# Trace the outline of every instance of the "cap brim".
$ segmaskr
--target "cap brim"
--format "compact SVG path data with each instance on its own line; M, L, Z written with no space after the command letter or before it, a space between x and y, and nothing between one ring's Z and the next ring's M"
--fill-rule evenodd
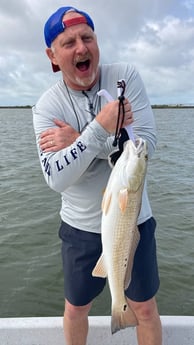
M60 70L59 66L52 63L51 62L52 66L53 72L57 72L60 71Z

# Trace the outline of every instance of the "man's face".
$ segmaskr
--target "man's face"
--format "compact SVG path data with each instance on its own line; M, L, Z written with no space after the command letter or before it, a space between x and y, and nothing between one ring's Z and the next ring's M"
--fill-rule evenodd
M60 68L64 79L68 86L76 90L86 90L94 85L98 77L99 50L95 33L92 30L86 23L80 23L66 28L64 32L58 35L52 44L52 63L57 64ZM63 20L67 20L76 17L80 17L80 14L74 12L70 12L64 16ZM49 49L47 49L47 53L49 56L48 51Z

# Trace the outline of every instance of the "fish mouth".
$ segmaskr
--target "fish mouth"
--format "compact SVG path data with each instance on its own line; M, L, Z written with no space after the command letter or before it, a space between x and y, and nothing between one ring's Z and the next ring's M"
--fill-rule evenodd
M146 141L141 138L137 138L135 142L135 145L136 153L138 156L139 157L141 156L142 152L145 152L145 157L147 160L148 156L148 150Z

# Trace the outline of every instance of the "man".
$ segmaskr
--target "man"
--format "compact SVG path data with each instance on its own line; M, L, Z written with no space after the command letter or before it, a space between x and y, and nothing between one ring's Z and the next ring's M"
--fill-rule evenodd
M124 127L132 123L135 135L142 137L148 141L149 157L153 153L156 143L155 125L152 112L141 78L133 66L125 64L99 65L99 50L92 20L88 14L71 7L64 7L57 10L46 22L44 33L47 46L46 52L52 64L53 71L61 71L62 79L41 96L33 110L35 130L39 155L44 176L49 186L56 191L61 193L62 199L61 215L62 223L58 234L62 240L62 251L65 287L64 331L67 345L86 345L88 326L88 315L94 298L104 289L105 279L92 277L92 271L101 253L101 242L100 231L102 195L110 173L110 169L107 159L115 149L112 145L118 118L119 102L117 98L116 86L119 79L125 79L126 83L125 98L123 102L124 107L119 126ZM159 284L154 233L155 229L155 221L152 215L145 185L143 195L141 211L138 220L138 224L141 238L135 256L131 282L126 292L129 304L133 310L138 320L137 335L139 345L162 345L161 325L154 296L159 288ZM101 89L106 89L116 100L108 103L102 98L98 97L97 92ZM127 139L121 130L117 150L122 148L122 142Z

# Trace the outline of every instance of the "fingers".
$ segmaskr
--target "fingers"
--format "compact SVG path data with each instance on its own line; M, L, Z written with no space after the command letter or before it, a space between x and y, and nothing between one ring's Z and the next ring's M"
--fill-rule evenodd
M40 137L42 141L45 137L47 137L52 134L52 129L49 129L45 131L40 134Z
M127 99L124 101L125 117L124 121L128 123L125 124L129 124L133 122L133 114L131 105Z
M124 105L125 112L131 112L132 108L131 105L131 103L129 103L128 99L125 99L123 103Z
M61 120L57 119L54 119L54 122L58 127L63 128L61 127L65 127L68 125L66 123Z
M124 99L123 103L124 107L124 117L122 125L122 127L124 127L132 123L133 121L133 114L131 105L128 100L129 99Z
M125 118L123 124L122 128L123 127L127 126L131 124L132 124L134 120L133 115L134 114L130 111L129 111L125 113Z
M46 152L51 151L55 151L56 149L56 143L53 137L51 135L50 137L47 135L40 139L39 143L40 147L41 150Z
M41 150L47 152L52 151L56 151L60 149L60 145L59 147L60 141L60 133L62 130L61 128L67 127L67 126L63 121L56 119L55 118L54 122L57 126L57 129L56 127L50 128L41 133L40 138L39 144Z
M50 128L41 133L40 138L42 139L48 136L55 135L55 134L57 130L57 128L64 128L68 126L69 126L69 125L62 121L58 119L54 119L54 124L58 127L56 128L57 127Z
M40 136L39 145L41 150L45 152L55 152L65 148L72 144L77 138L80 134L72 127L70 125L66 125L63 121L57 120L56 122L61 124L61 127L57 126L58 127L51 128L43 132Z
M115 133L115 131L117 127L118 117L119 111L121 111L120 116L121 114L119 126L118 126L120 129L120 126L124 127L132 123L133 119L133 114L131 109L131 105L127 99L123 99L124 111L124 122L123 120L122 111L123 113L123 109L122 105L120 110L119 107L119 100L112 101L106 104L105 105L98 114L95 119L100 123L102 127L106 129L109 133Z

